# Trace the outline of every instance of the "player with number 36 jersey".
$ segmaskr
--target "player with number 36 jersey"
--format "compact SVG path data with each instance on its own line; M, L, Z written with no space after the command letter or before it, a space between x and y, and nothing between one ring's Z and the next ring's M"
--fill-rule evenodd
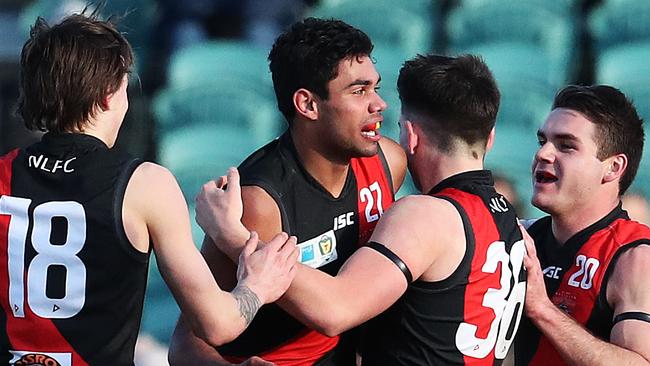
M499 365L505 357L516 333L523 309L526 286L523 264L525 246L514 210L504 197L495 191L491 173L483 168L484 155L494 141L494 128L500 95L489 69L479 58L469 55L454 58L427 54L407 61L401 69L398 84L402 107L400 142L407 155L409 169L417 188L429 195L412 195L398 200L382 216L367 244L359 249L348 259L335 276L301 265L291 287L279 302L292 315L322 333L332 336L370 320L363 339L362 365ZM213 213L221 228L211 235L222 241L242 242L247 230L227 211L239 212L242 199L227 189L225 194L217 197L219 210L205 210L202 214ZM227 230L239 233L226 238L217 236Z

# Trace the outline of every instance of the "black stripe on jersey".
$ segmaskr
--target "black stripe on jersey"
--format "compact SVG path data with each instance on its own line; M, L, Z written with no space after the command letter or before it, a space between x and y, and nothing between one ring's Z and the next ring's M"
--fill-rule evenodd
M144 253L141 252L134 248L125 231L122 214L124 201L125 192L131 177L136 168L144 162L140 159L134 158L126 164L117 181L114 193L113 202L113 207L115 228L119 241L119 243L128 255L138 262L144 263L148 261L149 257L149 253ZM151 251L152 246L150 245L149 252Z

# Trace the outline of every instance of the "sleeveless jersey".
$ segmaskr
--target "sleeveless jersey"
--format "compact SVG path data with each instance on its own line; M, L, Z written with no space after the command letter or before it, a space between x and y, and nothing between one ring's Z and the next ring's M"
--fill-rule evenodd
M139 162L127 155L110 149L101 141L88 135L74 134L56 135L47 133L41 141L23 150L15 150L0 159L0 300L1 306L0 363L15 365L133 365L134 349L139 327L145 290L149 254L138 252L129 243L122 225L122 202L128 180Z
M464 227L466 242L466 251L457 269L446 279L435 282L415 281L410 284L402 297L385 312L369 322L363 342L363 365L499 365L506 354L515 334L523 308L526 275L523 267L524 245L514 210L508 201L494 190L492 176L489 171L471 171L452 176L439 183L429 194L452 203L460 214Z
M553 236L550 216L545 217L532 224L528 230L536 245L537 253L543 272L547 292L553 303L599 338L608 340L613 326L613 310L608 303L606 297L607 284L619 255L632 247L643 244L650 244L650 230L647 226L631 220L620 205L600 220L571 237L564 245L560 245ZM520 334L515 343L517 365L562 365L566 364L555 349L528 318L524 317Z
M297 237L301 253L300 261L304 264L335 275L348 257L361 245L366 243L379 218L394 200L391 177L386 161L381 151L373 157L352 159L344 187L339 197L335 198L308 173L300 162L289 132L252 154L240 165L241 185L254 185L263 188L276 202L280 211L283 230ZM280 366L324 364L339 341L339 337L328 337L306 327L275 304L269 304L261 309L245 332L234 341L220 348L220 353L233 361L238 361L256 354ZM332 359L326 364L337 364ZM353 362L353 349L350 353Z

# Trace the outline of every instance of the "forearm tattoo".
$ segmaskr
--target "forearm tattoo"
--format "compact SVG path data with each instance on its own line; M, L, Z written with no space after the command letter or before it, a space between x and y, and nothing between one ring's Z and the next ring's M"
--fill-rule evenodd
M247 326L250 324L262 304L256 294L245 285L237 285L231 292L237 301L239 306L240 315L244 318Z

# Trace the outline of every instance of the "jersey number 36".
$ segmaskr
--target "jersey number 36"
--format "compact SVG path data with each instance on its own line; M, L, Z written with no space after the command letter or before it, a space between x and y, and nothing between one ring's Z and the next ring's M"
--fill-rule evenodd
M505 242L501 241L492 242L487 250L487 260L481 269L483 273L497 275L500 267L499 289L493 288L488 288L482 299L482 306L493 310L494 318L489 325L489 330L486 338L476 337L480 326L466 322L461 323L457 330L455 339L457 348L465 355L475 358L485 358L493 350L496 359L504 359L512 342L520 321L525 295L526 285L525 281L519 281L525 250L524 240L520 240L513 244L508 255L505 248Z

